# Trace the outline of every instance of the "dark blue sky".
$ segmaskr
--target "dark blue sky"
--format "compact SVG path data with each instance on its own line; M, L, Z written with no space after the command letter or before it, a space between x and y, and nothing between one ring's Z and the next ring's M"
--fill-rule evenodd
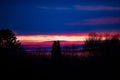
M0 1L0 28L9 28L13 30L19 34L46 34L65 33L86 32L95 31L120 31L120 0L2 0L4 1Z

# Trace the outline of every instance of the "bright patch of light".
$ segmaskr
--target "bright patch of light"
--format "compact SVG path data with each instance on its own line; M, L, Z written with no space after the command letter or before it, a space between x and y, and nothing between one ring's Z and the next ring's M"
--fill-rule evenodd
M25 42L38 42L51 41L59 40L60 41L85 41L87 37L88 36L72 36L58 35L27 35L25 36L17 36L18 39Z

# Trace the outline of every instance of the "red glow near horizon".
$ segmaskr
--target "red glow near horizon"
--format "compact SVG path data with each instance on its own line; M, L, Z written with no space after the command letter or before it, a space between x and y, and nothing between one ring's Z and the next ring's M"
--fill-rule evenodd
M87 37L87 34L83 33L85 34L80 33L82 34L78 33L75 34L76 33L74 33L72 34L61 34L53 35L55 34L47 35L19 35L17 36L18 40L20 40L21 41L23 45L30 45L31 47L34 46L35 48L35 44L37 47L37 45L46 46L51 46L53 42L51 41L56 41L57 40L61 41L61 43L60 41L61 45L70 45L83 44L83 43Z
M21 41L23 45L28 45L32 47L35 47L35 45L38 46L36 45L47 46L51 46L53 42L51 41L56 41L57 40L61 41L61 43L60 41L61 45L65 46L63 45L77 45L84 44L84 42L88 37L88 33L70 33L68 34L57 34L43 35L19 35L17 36L18 40L20 40ZM98 33L102 35L106 33L112 34L115 34L117 32L100 32Z

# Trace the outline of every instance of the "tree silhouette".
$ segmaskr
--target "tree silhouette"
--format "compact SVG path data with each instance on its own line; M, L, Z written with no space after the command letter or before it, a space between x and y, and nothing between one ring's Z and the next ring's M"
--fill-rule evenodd
M52 47L52 60L55 61L59 61L61 58L61 53L60 42L58 41L54 41Z
M92 55L100 55L100 48L99 48L101 45L101 41L102 43L100 36L94 32L89 34L89 38L85 41L84 48L84 50L88 52Z
M102 52L105 56L109 55L110 56L120 56L120 38L119 34L116 34L114 35L110 38L105 39L102 44L103 47L101 47L102 51Z
M10 56L15 55L13 56L17 56L20 55L18 56L22 55L23 51L24 51L19 40L18 41L14 33L9 29L1 29L0 32L0 53L4 53L5 56L6 54Z
M90 32L89 37L85 42L84 46L84 50L90 53L91 55L96 56L103 56L107 57L116 56L120 56L120 35L118 34L113 35L105 34L105 38L103 41L102 38L101 38L95 33L91 33Z

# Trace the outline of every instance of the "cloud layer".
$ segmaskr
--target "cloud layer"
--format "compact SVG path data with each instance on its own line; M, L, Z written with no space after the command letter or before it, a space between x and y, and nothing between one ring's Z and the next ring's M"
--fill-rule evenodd
M120 6L116 7L114 6L102 6L104 5L96 6L86 6L76 5L72 7L49 7L45 6L39 7L40 9L47 10L71 10L69 9L73 10L71 9L76 10L82 10L93 11L94 11L98 10L96 11L101 10L99 11L104 10L120 10Z
M65 25L74 26L87 25L98 25L111 24L120 24L120 17L116 17L118 18L97 18L84 20L76 22L65 23Z
M41 8L39 9L48 10L68 10L73 8L63 7L51 7L43 6L38 8Z
M80 6L78 5L73 7L77 10L120 10L120 7L108 6L101 6L103 5L99 6Z

